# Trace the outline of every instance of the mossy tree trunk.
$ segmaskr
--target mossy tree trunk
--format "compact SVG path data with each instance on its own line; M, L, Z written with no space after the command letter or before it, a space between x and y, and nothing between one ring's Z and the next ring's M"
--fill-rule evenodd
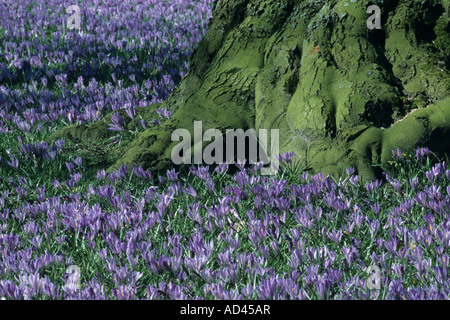
M372 164L384 163L390 159L392 149L412 150L419 145L426 145L435 151L450 152L450 41L449 30L450 0L422 1L411 0L377 1L369 2L348 0L314 1L309 0L222 0L216 2L206 35L194 52L190 62L190 70L167 100L160 107L173 111L173 116L157 127L150 128L138 135L124 154L108 171L117 170L123 163L130 168L138 164L146 168L161 168L171 162L171 150L179 141L171 141L171 133L178 128L188 129L193 137L194 121L202 121L203 131L214 127L224 133L227 129L279 129L280 153L294 151L294 162L312 171L339 176L346 167L355 166L363 180L374 179L379 173ZM381 8L381 29L369 29L367 7L373 3ZM50 138L81 137L89 128L77 126L56 133Z

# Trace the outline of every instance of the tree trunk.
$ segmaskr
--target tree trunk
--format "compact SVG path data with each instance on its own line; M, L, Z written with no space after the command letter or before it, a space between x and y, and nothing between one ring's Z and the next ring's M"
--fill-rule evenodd
M363 1L345 0L320 1L302 0L222 0L216 1L206 35L192 54L189 71L172 94L160 107L172 111L173 116L157 127L150 128L138 135L124 154L107 172L115 170L125 163L129 169L139 164L146 168L162 168L171 162L171 150L180 142L171 140L172 131L183 127L193 135L194 121L202 121L202 132L214 127L225 134L226 129L279 129L279 153L294 151L294 162L314 173L319 172L338 177L346 167L355 166L363 181L377 178L380 172L372 164L385 163L391 158L391 151L397 147L409 152L418 146L427 146L434 152L450 152L450 41L449 30L450 0L422 1L413 0L373 1L381 10L381 29L369 29L367 20L374 13L367 13L368 4ZM77 126L76 130L61 130L52 135L51 139L64 137L79 138L90 134L85 126ZM132 122L123 112L127 122ZM203 142L203 148L211 142ZM99 126L107 126L105 121Z

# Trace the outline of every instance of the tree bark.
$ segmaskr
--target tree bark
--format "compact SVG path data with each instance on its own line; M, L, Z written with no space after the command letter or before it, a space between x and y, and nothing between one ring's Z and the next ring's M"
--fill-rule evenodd
M294 151L294 163L308 170L339 177L346 167L354 166L363 181L377 178L381 172L373 164L386 163L391 157L391 151L398 147L406 151L412 151L418 146L428 146L432 151L450 153L450 39L449 32L450 0L422 1L411 0L375 1L371 2L381 8L381 29L369 29L366 22L373 13L367 13L368 4L363 1L345 0L320 1L271 0L222 0L215 3L207 33L192 55L188 72L168 99L160 105L173 112L172 118L139 134L124 154L107 172L115 171L124 163L129 169L139 164L146 168L163 168L171 162L171 150L180 142L171 140L172 131L183 127L193 135L194 121L202 121L203 132L211 128L219 129L225 135L226 129L279 129L280 153ZM75 139L95 135L93 128L97 125L103 131L108 122L87 126L72 126L57 131L50 139L68 137ZM203 142L203 148L211 142ZM123 113L128 124L130 119Z

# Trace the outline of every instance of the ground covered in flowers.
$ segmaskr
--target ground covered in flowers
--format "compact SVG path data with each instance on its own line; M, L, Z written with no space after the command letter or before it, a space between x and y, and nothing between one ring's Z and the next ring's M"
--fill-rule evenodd
M60 139L50 146L44 141L52 132L69 124L96 121L109 112L125 108L130 117L135 115L135 109L160 102L167 97L187 70L189 56L204 33L210 14L212 1L108 1L81 1L82 33L64 29L66 15L63 1L7 1L2 2L0 40L4 44L0 49L0 294L3 299L449 299L448 250L450 242L450 173L445 162L434 158L427 148L418 148L415 155L396 150L383 179L362 184L352 168L348 168L338 182L321 174L312 176L291 166L292 154L282 154L280 170L276 176L260 177L260 165L220 165L215 170L201 165L153 173L136 166L130 176L123 168L107 175L98 158L123 151L128 137L137 134L123 129L120 116L114 114L109 130L119 134L101 145L80 145ZM157 109L153 123L141 122L141 130L170 118L170 111Z

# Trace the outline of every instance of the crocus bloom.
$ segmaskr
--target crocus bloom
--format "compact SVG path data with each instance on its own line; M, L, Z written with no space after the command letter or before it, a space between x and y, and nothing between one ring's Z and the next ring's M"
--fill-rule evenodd
M424 156L428 156L430 154L430 150L427 147L423 148L422 149L421 147L416 149L416 156L419 161L422 162L422 160Z
M74 160L74 163L79 167L81 167L82 163L82 158L80 157L76 157L78 158Z
M124 119L121 117L119 115L116 111L115 113L113 113L111 117L112 123L110 124L108 129L112 131L123 131L124 129Z
M188 194L195 198L197 198L197 194L196 190L192 187L192 185L188 184L190 185L186 188L184 188L182 189L184 193Z
M333 241L338 244L340 243L342 235L342 230L337 231L334 229L333 229L331 234L328 234L328 237Z
M394 179L393 181L390 181L391 184L397 192L401 195L402 193L401 194L402 188L400 182Z
M127 115L131 118L133 122L135 122L135 118L136 114L135 109L130 103L128 103L126 109L126 111Z
M106 178L106 172L103 168L101 171L100 169L97 173L97 178L98 180L102 179L100 180L105 180Z

